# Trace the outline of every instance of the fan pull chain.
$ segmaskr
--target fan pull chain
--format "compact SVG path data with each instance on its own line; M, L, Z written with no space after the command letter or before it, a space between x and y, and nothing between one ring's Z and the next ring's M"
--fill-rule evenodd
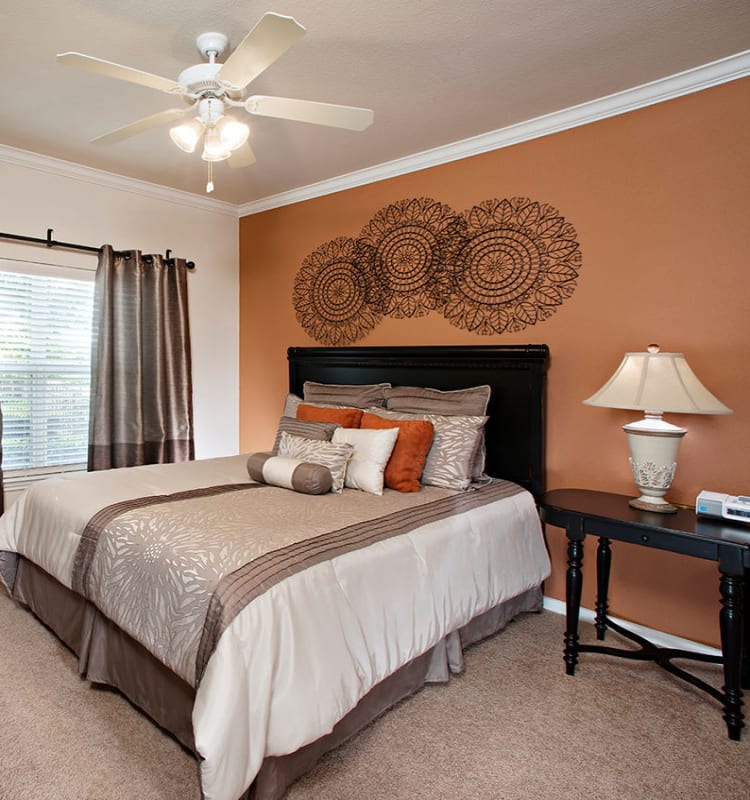
M207 162L208 168L207 166L208 172L208 179L206 187L206 192L210 193L214 191L213 175L213 164L212 160Z

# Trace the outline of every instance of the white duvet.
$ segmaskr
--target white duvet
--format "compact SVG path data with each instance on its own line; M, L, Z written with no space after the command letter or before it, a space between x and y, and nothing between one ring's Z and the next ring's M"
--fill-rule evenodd
M326 734L380 681L480 613L535 586L548 576L550 567L533 498L526 491L335 558L287 578L258 597L235 618L221 636L197 691L193 714L195 745L200 758L201 787L206 800L236 800L248 788L266 756L288 754ZM0 519L0 550L21 553L69 588L75 554L83 528L96 511L115 502L153 494L166 494L193 488L248 481L244 456L106 471L58 478L32 486ZM402 500L413 503L449 493L433 488ZM376 498L348 488L370 509Z

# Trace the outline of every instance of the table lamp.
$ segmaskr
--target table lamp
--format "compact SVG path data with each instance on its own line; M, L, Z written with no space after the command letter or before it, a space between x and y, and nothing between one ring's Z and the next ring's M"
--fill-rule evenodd
M617 370L599 390L583 402L587 405L644 411L644 419L623 426L628 439L632 472L641 496L628 503L634 508L661 513L672 513L678 509L663 499L671 485L676 469L676 459L682 437L687 433L685 429L662 420L662 412L706 414L728 414L733 412L705 388L691 369L682 353L661 353L657 345L649 345L646 352L627 352Z

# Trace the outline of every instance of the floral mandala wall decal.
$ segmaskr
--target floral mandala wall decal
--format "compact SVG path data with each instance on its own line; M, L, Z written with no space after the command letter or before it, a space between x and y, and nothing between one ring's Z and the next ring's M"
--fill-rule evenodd
M394 318L422 317L437 310L454 326L482 335L516 332L549 318L574 291L583 258L575 229L552 205L525 198L489 199L461 213L429 197L400 200L378 211L362 230L358 238L339 237L320 246L305 258L294 282L293 303L299 323L313 339L327 345L348 345L364 337L387 315Z
M364 243L351 238L339 237L320 246L305 258L295 278L293 293L293 303L299 323L313 339L324 344L334 346L349 345L368 334L380 321L381 315L372 309L367 298L367 282L365 271L370 259L369 247Z
M460 231L464 221L453 209L429 197L399 201L377 212L360 233L360 241L372 246L373 252L369 272L369 294L373 307L382 313L395 318L420 317L443 306L451 294L451 278L448 267L461 241Z
M516 332L550 317L560 304L573 293L582 259L574 228L551 205L534 202L527 198L517 197L510 200L486 200L463 214L466 224L466 241L453 264L454 290L451 298L442 310L444 315L453 325L484 335L507 331Z

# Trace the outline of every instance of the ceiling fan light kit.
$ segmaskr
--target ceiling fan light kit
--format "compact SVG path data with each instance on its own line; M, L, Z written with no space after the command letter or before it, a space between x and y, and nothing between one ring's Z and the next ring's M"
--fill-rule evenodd
M304 27L291 17L269 12L265 14L239 44L223 64L216 61L227 48L228 38L222 33L212 32L200 34L196 40L199 51L209 62L191 66L182 71L176 81L79 53L71 52L58 54L57 59L60 63L181 96L188 104L187 108L165 110L98 137L91 141L102 144L111 144L184 116L197 108L197 116L170 129L171 140L184 152L192 154L203 136L202 159L208 162L209 173L206 191L213 192L212 163L227 160L230 167L241 168L255 163L255 156L248 142L249 126L226 113L226 107L239 108L250 114L360 131L372 124L374 115L372 109L261 95L243 97L245 88L306 33Z
M204 146L202 157L204 161L221 161L229 159L231 153L246 144L249 134L249 126L224 114L224 104L220 98L204 98L198 102L199 116L190 121L176 126L170 129L170 136L176 145L185 152L193 153L201 136L205 133Z

